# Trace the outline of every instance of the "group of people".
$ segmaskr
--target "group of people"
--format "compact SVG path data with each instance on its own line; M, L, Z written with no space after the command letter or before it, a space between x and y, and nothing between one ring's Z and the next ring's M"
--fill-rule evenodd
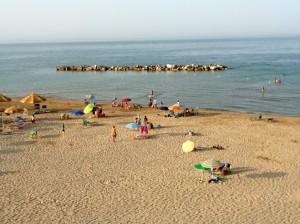
M272 82L274 83L272 84L279 85L282 83L282 80L275 77Z
M276 77L272 80L272 83L275 85L281 85L282 84L282 80ZM266 91L266 90L265 86L262 86L261 91L263 97L264 95ZM269 81L269 84L271 84L271 81Z
M148 117L145 115L143 119L143 123L141 120L140 116L138 115L135 119L136 126L139 128L137 128L138 132L138 135L137 133L136 138L145 137L149 136L148 135L148 125L150 125L150 128L153 127L153 124L148 122Z

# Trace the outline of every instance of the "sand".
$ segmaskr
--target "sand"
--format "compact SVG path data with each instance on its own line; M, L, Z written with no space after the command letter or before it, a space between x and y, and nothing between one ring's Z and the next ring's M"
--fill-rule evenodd
M105 106L103 111L107 113L108 118L90 119L95 124L86 128L82 127L80 119L65 120L66 132L62 135L59 113L38 114L36 126L39 131L38 139L32 140L29 136L32 125L8 135L0 134L0 223L184 223L297 223L300 219L300 182L299 178L300 140L300 118L275 115L267 115L273 117L274 121L255 120L255 114L212 111L201 111L198 116L181 118L165 118L161 110L139 110L142 116L146 114L151 122L162 125L161 129L150 130L151 139L134 140L135 132L125 128L125 124L133 121L138 111L130 112L122 112ZM223 184L208 184L209 175L193 168L195 164L211 158L233 164L233 173L223 177ZM181 144L187 139L193 140L200 149L187 154L181 151ZM118 136L115 144L111 142L110 134L112 125L116 125ZM190 128L198 135L189 137L184 135ZM211 146L220 144L225 150L212 149Z

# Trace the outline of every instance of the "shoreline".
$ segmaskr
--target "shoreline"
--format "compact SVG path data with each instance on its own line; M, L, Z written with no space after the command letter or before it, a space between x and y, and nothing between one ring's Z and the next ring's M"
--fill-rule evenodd
M54 96L55 97L46 97L48 100L40 104L50 105L54 110L63 111L75 109L83 109L84 105L82 100L75 99L62 97L58 97ZM242 111L225 109L203 108L194 108L190 107L188 108L193 109L197 112L212 112L232 114L243 114L247 115L256 116L260 115L270 117L270 116L279 117L296 118L300 118L300 115L295 115L283 114L271 112L264 112ZM0 112L3 112L6 107L15 106L20 109L25 107L30 109L33 108L33 105L23 104L18 101L23 97L11 97L12 101L6 102L0 102ZM158 109L150 108L145 104L135 103L134 102L130 104L137 104L142 106L141 110L146 111L155 111L164 112ZM111 111L114 107L111 106L111 102L107 102L103 101L97 103L103 106L102 107ZM139 111L137 110L133 110L130 112Z

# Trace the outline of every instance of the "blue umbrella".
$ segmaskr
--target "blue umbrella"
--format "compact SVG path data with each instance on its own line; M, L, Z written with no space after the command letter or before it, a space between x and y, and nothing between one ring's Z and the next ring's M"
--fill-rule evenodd
M80 110L76 110L78 111L72 111L71 114L75 116L81 116L85 114Z
M132 129L136 129L140 127L141 126L136 123L130 123L126 125L126 128Z

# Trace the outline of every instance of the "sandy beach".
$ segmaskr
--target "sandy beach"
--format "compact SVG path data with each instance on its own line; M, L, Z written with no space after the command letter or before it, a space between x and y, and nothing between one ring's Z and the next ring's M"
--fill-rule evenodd
M82 126L80 117L62 121L60 117L60 112L83 107L82 102L50 101L47 106L54 112L37 115L37 122L8 135L0 134L0 223L154 223L297 223L300 218L300 181L298 176L300 155L300 118L276 115L263 115L263 119L257 121L256 114L218 111L200 111L198 116L174 118L166 118L163 111L155 109L144 109L125 112L106 104L103 108L107 118L91 118L92 125L86 128ZM208 183L210 175L194 169L194 165L208 159L215 159L232 164L232 173L223 177L223 182L219 184ZM125 128L126 124L133 121L138 113L147 116L154 125L160 124L163 128L150 130L150 138L143 140L134 139L136 132ZM182 143L189 139L194 141L198 149L190 153L183 153L181 149ZM113 124L117 130L116 144L111 141L110 134ZM30 139L30 132L33 127L38 127L38 139ZM190 129L197 134L194 137L184 135ZM224 150L212 149L213 145L222 145ZM11 103L0 103L0 108L7 107ZM66 132L61 133L61 126L64 121Z

